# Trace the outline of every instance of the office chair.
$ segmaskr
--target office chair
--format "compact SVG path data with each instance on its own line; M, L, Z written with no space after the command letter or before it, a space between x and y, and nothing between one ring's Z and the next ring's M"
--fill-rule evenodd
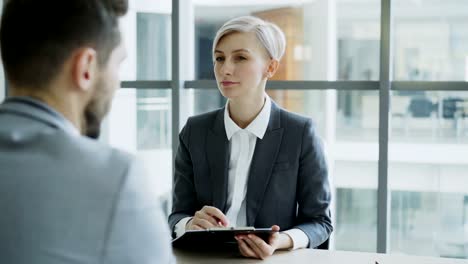
M455 98L446 98L442 100L443 107L442 108L442 117L445 119L454 119L455 117L455 113L457 110L457 102L461 102L465 101L461 98L453 97Z
M435 109L435 107L433 103L427 98L421 97L423 98L412 98L410 102L409 109L408 109L411 114L412 117L419 118L427 118L431 116L431 114Z

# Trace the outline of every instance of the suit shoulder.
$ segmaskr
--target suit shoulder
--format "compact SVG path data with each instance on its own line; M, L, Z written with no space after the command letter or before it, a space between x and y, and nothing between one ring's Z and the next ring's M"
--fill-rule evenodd
M313 120L309 117L299 114L291 112L281 108L280 110L282 123L283 122L285 122L287 126L301 127L301 128L305 126L307 122L313 124Z
M100 168L104 169L108 168L113 171L119 173L123 173L128 170L128 169L135 159L134 155L127 152L110 146L101 142L91 139L84 137L77 137L71 141L79 153L84 157L89 157L86 162L91 166L95 166L96 168Z

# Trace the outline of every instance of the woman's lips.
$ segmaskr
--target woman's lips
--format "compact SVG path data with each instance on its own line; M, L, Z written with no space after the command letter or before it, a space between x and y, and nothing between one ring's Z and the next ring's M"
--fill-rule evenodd
M220 83L224 86L232 86L240 83L238 82L227 81L223 81Z

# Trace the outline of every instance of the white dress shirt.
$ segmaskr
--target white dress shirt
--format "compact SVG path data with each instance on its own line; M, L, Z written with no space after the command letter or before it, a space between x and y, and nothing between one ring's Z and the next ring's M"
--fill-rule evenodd
M270 117L271 107L271 99L265 94L265 102L261 111L253 121L244 129L240 128L231 118L229 114L229 101L227 102L224 113L224 123L227 137L229 141L229 148L230 152L228 176L228 187L227 208L226 216L229 220L230 226L242 227L246 226L246 196L249 171L257 139L262 139L267 129ZM293 242L293 249L308 247L307 246L309 242L307 235L300 229L292 229L283 232L290 236ZM176 236L178 237L185 232L185 226L192 217L186 217L179 221L175 227Z

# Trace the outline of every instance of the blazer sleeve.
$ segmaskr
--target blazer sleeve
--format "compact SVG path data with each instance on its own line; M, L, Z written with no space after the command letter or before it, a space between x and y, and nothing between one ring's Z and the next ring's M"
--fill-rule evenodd
M189 151L190 126L191 120L189 119L179 135L179 144L175 158L175 162L173 184L173 195L172 212L168 218L169 224L173 237L175 237L174 229L176 224L183 218L193 216L196 210L196 195L194 183L194 176L192 160Z
M155 195L153 186L157 184L144 170L142 165L135 160L130 166L124 179L114 207L114 212L111 218L109 225L107 238L105 242L102 263L111 263L115 264L126 263L175 263L176 261L173 255L171 246L169 229L157 195Z
M304 127L299 164L299 171L297 189L298 212L297 221L298 225L296 227L305 232L309 239L309 248L314 248L320 245L328 239L333 229L331 220L330 211L331 194L328 177L328 171L327 164L323 149L323 145L321 139L317 136L312 122L309 118Z

